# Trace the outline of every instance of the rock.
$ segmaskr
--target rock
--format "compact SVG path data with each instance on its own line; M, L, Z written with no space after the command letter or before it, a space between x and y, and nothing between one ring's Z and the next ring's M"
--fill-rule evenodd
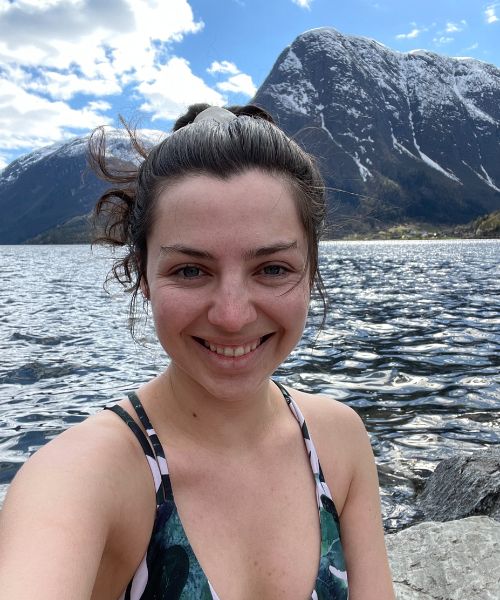
M426 483L424 490L418 501L417 508L423 513L425 520L440 521L448 521L475 515L486 515L500 521L500 447L492 447L485 450L481 450L467 456L463 455L444 460L437 467Z
M500 600L500 523L488 517L471 517L446 523L427 522L416 525L402 531L386 536L386 541L393 577L397 600Z

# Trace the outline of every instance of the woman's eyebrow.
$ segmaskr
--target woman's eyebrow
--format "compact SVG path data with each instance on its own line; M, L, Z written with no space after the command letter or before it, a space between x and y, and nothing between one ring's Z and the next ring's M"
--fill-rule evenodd
M161 246L160 251L161 254L166 254L166 255L178 253L187 255L194 258L198 258L209 259L214 260L214 256L208 252L189 247L179 244L175 244L173 245L165 246Z
M268 256L279 252L297 248L297 240L290 242L280 242L267 246L261 247L247 251L243 255L246 260L249 260L260 257Z
M244 252L242 257L246 260L267 256L283 251L294 249L298 247L297 241L293 241L289 242L278 242L278 243L249 250ZM160 251L161 254L183 254L195 258L213 260L216 258L210 253L206 251L193 248L179 244L172 244L174 245L161 246Z

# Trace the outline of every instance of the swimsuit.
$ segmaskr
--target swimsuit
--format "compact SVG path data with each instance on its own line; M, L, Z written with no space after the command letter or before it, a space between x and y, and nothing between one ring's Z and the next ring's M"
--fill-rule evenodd
M131 392L129 398L149 438L149 442L141 429L127 412L117 405L108 407L126 422L141 445L150 467L155 484L157 511L149 546L141 563L119 600L220 600L203 571L190 545L179 517L173 496L165 453L137 395ZM299 423L315 480L317 505L319 513L321 536L321 554L319 570L311 600L348 600L347 576L340 539L340 531L338 515L329 490L323 476L317 454L302 413L285 388L277 383L291 411Z

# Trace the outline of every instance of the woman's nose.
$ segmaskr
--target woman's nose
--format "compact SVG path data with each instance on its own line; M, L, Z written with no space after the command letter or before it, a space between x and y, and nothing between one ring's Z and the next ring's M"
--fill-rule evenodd
M228 284L219 286L215 292L208 311L208 319L210 323L228 332L239 332L247 325L255 321L257 317L256 307L249 291L241 282L233 282Z

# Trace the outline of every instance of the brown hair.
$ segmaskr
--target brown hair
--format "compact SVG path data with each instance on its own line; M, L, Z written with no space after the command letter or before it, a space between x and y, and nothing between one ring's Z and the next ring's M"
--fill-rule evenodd
M318 267L318 248L326 211L326 204L324 183L314 159L275 125L271 115L254 105L228 107L230 111L238 117L225 122L205 121L193 123L197 115L210 106L206 104L194 104L175 122L172 132L160 143L148 151L131 128L122 121L130 137L132 146L142 160L138 167L126 170L112 166L106 151L106 136L103 128L97 129L91 136L88 153L90 165L99 176L114 185L98 199L94 213L96 221L100 226L95 242L115 246L126 246L126 254L115 261L108 279L115 278L131 292L130 314L132 335L137 295L142 283L146 285L147 241L154 217L154 210L157 197L168 185L190 174L203 174L225 179L253 168L284 177L291 186L307 241L307 263L311 290L316 289L323 305L323 323L326 315L326 293Z

